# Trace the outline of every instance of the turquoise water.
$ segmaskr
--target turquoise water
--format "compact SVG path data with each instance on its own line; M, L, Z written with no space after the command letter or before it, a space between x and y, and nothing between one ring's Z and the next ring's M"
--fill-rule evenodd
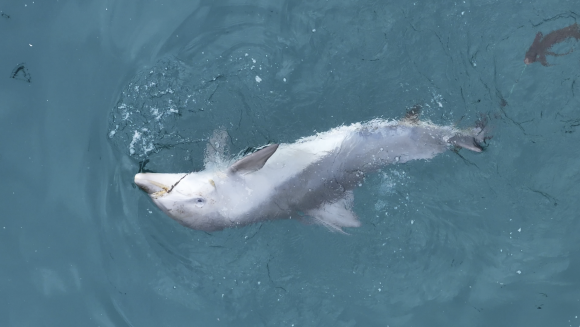
M578 134L580 56L577 50L565 56L547 58L553 66L523 63L524 55L539 30L545 33L570 25L577 19L569 1L537 2L524 5L495 1L461 2L304 1L176 1L162 2L59 1L0 5L0 125L3 214L0 226L0 326L554 326L580 326L579 195ZM274 221L210 234L186 229L164 215L132 181L141 164L155 172L181 172L202 169L206 140L218 127L227 130L232 154L271 142L287 142L341 125L380 117L398 119L414 104L423 105L423 117L436 123L469 126L482 115L487 116L494 135L483 153L449 152L433 159L389 167L369 177L355 192L355 211L363 224L346 236L296 221ZM562 54L579 43L570 39L551 49Z

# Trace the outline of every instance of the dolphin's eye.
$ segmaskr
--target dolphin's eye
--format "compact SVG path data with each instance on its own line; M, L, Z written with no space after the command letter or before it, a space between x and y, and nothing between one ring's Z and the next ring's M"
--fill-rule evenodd
M200 208L204 206L206 201L205 199L200 197L201 198L194 198L193 201L195 205L196 206Z

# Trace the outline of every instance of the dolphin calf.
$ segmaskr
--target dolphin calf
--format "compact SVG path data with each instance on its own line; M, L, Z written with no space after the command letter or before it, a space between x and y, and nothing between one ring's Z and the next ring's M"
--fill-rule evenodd
M184 226L201 231L215 231L230 227L242 226L266 220L289 218L309 218L331 230L342 232L344 227L357 227L361 224L352 209L353 191L362 181L365 175L389 164L401 164L412 160L429 159L453 147L464 148L477 152L482 152L481 144L485 137L485 127L483 123L467 129L459 129L453 126L441 126L425 121L419 121L417 110L412 110L400 121L379 119L339 127L308 137L302 138L291 144L270 144L236 161L225 161L220 164L206 164L206 169L198 172L172 174L158 173L139 173L135 175L135 183L150 196L153 201L161 210Z

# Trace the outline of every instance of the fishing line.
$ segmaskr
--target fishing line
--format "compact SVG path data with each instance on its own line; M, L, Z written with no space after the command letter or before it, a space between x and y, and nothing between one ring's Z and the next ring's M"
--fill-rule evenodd
M516 85L517 84L518 84L525 70L528 65L526 64L525 64L523 69L520 74L520 75L513 85L512 86L510 91L507 97L507 99L509 99Z

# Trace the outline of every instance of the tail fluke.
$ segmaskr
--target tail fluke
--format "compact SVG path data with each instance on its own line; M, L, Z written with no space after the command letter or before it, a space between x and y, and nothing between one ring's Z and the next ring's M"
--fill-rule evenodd
M457 134L449 139L448 142L449 143L460 148L464 148L476 152L482 152L483 150L482 144L487 140L491 138L490 134L490 129L487 123L487 118L483 117L478 121L477 120L476 126L470 129Z
M461 148L463 148L476 152L482 152L483 148L477 142L475 137L458 134L449 139L448 142L449 143Z

